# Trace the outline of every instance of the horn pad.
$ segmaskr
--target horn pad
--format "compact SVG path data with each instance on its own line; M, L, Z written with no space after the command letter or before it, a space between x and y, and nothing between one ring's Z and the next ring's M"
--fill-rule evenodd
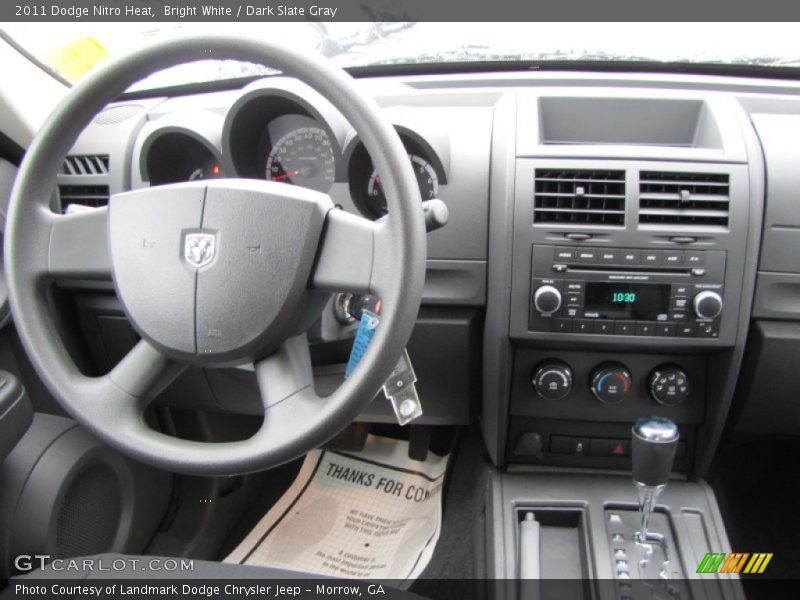
M286 338L294 333L295 323L306 303L307 286L327 212L334 207L328 195L280 183L251 180L215 180L144 189L113 196L109 206L109 234L115 287L130 321L140 334L167 355L193 364L218 366L252 361L276 350Z

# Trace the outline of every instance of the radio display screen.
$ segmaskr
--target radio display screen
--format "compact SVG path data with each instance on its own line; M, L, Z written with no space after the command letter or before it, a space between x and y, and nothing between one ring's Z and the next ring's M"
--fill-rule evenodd
M586 282L586 288L584 308L584 316L592 318L640 320L656 321L660 315L668 315L670 306L671 286L667 284L648 284L626 283L596 282ZM667 317L662 316L661 321Z

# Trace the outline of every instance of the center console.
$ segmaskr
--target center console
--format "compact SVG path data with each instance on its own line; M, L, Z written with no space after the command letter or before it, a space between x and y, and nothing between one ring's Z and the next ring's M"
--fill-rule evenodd
M636 494L630 477L606 472L570 473L520 468L504 473L494 473L490 479L487 500L487 518L480 532L490 553L485 558L486 578L499 580L489 584L488 597L507 600L542 599L650 600L656 598L675 600L744 600L737 574L724 572L697 573L706 555L732 551L713 494L706 483L672 479L662 495L651 518L650 530L663 538L663 544L639 544L634 540L640 524ZM538 577L529 576L531 560L538 559ZM537 554L526 549L531 546L541 549ZM534 527L537 531L534 537L529 533Z
M744 112L732 97L700 92L693 98L663 90L636 89L626 98L621 90L571 88L521 91L497 109L495 117L488 287L484 352L482 425L489 455L502 470L492 471L487 499L484 547L496 549L486 560L488 577L523 578L516 583L497 584L496 597L652 598L741 598L736 577L723 574L696 581L698 566L706 554L731 551L713 494L703 480L726 421L741 363L753 297L763 203L763 173L758 142ZM632 425L643 417L656 438L652 424L670 424L670 464L660 464L657 438L643 444ZM637 594L635 582L651 579L679 581ZM571 589L542 593L544 581ZM530 552L526 541L535 537L544 553Z
M511 371L509 432L505 454L512 463L629 468L629 423L644 414L668 417L681 426L682 440L676 467L687 472L693 464L698 427L705 421L709 403L708 356L735 345L738 326L749 209L749 185L746 165L655 163L647 161L517 159L516 164L514 243L509 334L515 349Z

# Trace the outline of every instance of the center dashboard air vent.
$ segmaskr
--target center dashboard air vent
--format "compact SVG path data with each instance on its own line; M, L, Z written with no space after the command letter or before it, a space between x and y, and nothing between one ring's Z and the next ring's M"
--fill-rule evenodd
M108 185L63 185L58 185L59 198L62 212L66 211L67 207L72 204L97 208L98 207L107 206L110 194Z
M724 228L728 226L729 216L729 174L646 171L641 171L640 175L639 190L639 220L640 224L693 226Z
M625 221L625 170L550 169L535 169L534 208L534 222L539 223L600 225L623 226Z

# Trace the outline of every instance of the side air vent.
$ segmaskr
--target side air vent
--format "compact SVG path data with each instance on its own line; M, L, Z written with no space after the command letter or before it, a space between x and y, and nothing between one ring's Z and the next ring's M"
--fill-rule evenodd
M542 223L580 224L622 226L625 220L625 172L621 170L586 170L552 169L535 169L534 212L534 222Z
M639 196L639 221L643 224L713 227L727 227L729 218L729 176L724 174L644 171L640 173Z
M67 156L62 165L61 175L107 175L109 168L109 155L81 155L79 156Z
M64 212L69 205L73 204L91 207L100 207L108 205L109 193L109 187L105 185L59 185L58 188L61 208Z

